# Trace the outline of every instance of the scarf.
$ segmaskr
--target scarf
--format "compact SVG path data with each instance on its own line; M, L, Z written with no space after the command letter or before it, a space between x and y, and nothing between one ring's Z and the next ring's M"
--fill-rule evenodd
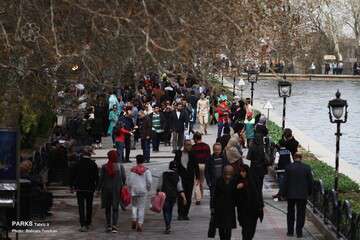
M114 166L117 161L118 156L117 151L113 150L112 150L107 153L108 158L108 161L105 166L106 172L110 177L114 177L115 175L115 171Z

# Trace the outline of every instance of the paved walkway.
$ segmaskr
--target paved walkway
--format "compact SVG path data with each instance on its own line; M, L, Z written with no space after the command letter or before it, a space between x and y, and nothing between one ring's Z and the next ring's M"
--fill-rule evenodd
M115 234L109 233L105 233L104 228L105 218L103 209L100 208L100 201L97 197L94 202L94 209L93 224L89 232L85 233L79 232L78 213L77 205L75 195L69 193L68 189L62 188L53 188L56 196L53 209L53 216L48 219L51 226L45 229L55 230L55 233L32 233L20 234L20 239L40 239L44 240L51 239L61 240L78 239L96 240L109 239L145 239L149 240L166 239L172 240L177 239L207 239L207 232L209 217L209 192L205 191L205 199L200 206L193 205L190 214L190 221L177 221L177 210L174 208L174 213L172 227L172 235L163 235L164 225L162 214L157 214L147 210L145 218L144 229L144 233L136 233L130 229L131 215L130 208L125 211L120 211L119 222L119 233ZM282 202L275 202L271 199L271 195L277 192L276 185L269 175L265 180L264 189L264 197L266 202L265 211L265 215L263 223L259 222L255 239L263 240L280 239L292 239L286 237L286 214L285 216L286 203ZM173 157L166 157L163 151L156 154L163 158L152 158L151 163L146 165L151 169L154 178L154 186L157 184L158 178L162 171L166 169ZM307 221L305 226L304 239L324 239L311 222ZM210 135L205 136L205 141L212 145L215 140L215 127L210 129ZM233 230L233 239L241 239L240 228ZM101 155L107 151L97 151L97 157L101 158ZM129 164L124 164L128 170L134 163ZM137 150L132 153L133 156L141 151ZM150 195L154 193L155 189L153 189ZM103 161L100 159L96 161Z

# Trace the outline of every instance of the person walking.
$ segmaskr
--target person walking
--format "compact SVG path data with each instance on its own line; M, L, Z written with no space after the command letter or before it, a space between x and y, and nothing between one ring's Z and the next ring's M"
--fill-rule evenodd
M261 114L260 114L255 117L255 123L254 130L255 134L259 134L263 136L261 137L267 137L268 135L268 130L266 125L267 119L265 115ZM256 120L257 119L259 120Z
M272 196L274 199L276 198L281 201L285 198L281 195L283 187L284 182L285 170L288 165L291 164L292 157L291 152L285 147L284 142L280 141L278 150L276 155L275 163L277 163L276 170L279 187L279 190L277 194Z
M160 112L160 108L157 104L154 108L154 112L150 115L150 118L152 122L152 147L154 152L159 152L160 141L161 135L163 132L164 116L162 112Z
M135 127L134 122L132 110L132 106L128 106L124 108L124 114L119 120L123 125L124 129L131 134L125 134L124 143L125 154L125 158L121 159L126 163L130 163L131 141L131 139L134 134L133 135L134 127Z
M100 179L98 189L98 196L101 191L101 207L105 209L106 225L106 232L110 232L117 233L118 227L117 229L118 218L120 199L120 193L121 189L126 183L126 175L124 167L118 161L118 155L116 150L112 150L107 153L108 158L108 162L101 167L100 174Z
M260 192L262 198L262 192L264 177L266 175L267 171L267 167L265 161L265 149L263 140L263 136L260 134L256 134L255 137L253 144L251 145L248 151L247 158L251 163L250 166L251 170L254 175L254 180L256 181L256 185L258 188L258 192Z
M247 142L246 144L248 149L254 140L255 136L255 120L253 116L253 112L249 112L246 114L246 118L244 122L245 126L245 133Z
M112 137L113 146L115 147L115 137L113 133L113 131L115 127L117 124L119 117L118 108L117 110L117 105L114 105L112 109L109 114L109 125L107 133L107 135Z
M193 135L194 144L195 143L192 147L192 155L194 159L197 163L199 167L199 179L196 183L197 188L199 188L201 195L195 194L196 200L196 205L200 205L201 203L201 199L203 198L204 194L204 190L205 170L205 163L208 162L211 156L211 151L209 145L202 141L202 137L201 133L197 132Z
M115 138L115 145L118 153L119 161L120 163L124 163L124 152L125 142L126 136L130 136L131 134L131 132L127 130L124 126L123 122L121 122L119 121L114 132Z
M279 145L282 146L283 146L291 152L292 158L293 156L294 158L295 152L296 154L298 149L299 143L294 137L292 133L292 130L288 128L285 128L283 134L283 135L280 141L279 140Z
M313 177L312 172L310 167L302 162L302 154L294 154L294 162L288 165L285 171L284 183L283 194L287 199L288 203L287 222L287 236L294 236L295 210L296 207L296 234L298 238L302 238L304 236L302 231L305 223L305 218L307 199L312 193L313 181Z
M206 95L202 93L199 100L197 102L197 116L200 126L200 131L201 133L206 135L207 133L207 127L209 118L210 106L209 100L204 96Z
M141 146L143 151L143 155L146 163L149 163L150 161L150 151L151 137L152 133L151 120L148 115L145 115L144 111L140 111L139 114L139 129L141 140Z
M157 192L164 192L166 196L165 202L163 208L163 214L165 225L165 229L164 234L170 234L171 230L171 225L173 208L179 195L181 200L178 204L187 205L187 201L182 184L182 180L177 171L177 165L175 161L171 161L169 164L169 170L162 173L158 183Z
M184 132L187 128L189 117L183 109L183 105L179 102L176 107L176 110L172 112L172 118L171 118L173 137L173 152L180 150L184 141Z
M229 124L229 119L230 110L227 105L227 103L225 99L220 99L220 103L216 109L217 115L218 113L218 129L217 136L218 138L221 137L224 126Z
M143 225L144 221L145 209L147 194L151 189L152 181L152 176L150 170L144 166L144 159L143 155L136 155L136 163L137 165L131 168L127 183L132 197L132 229L136 229L139 233L143 231Z
M243 128L243 124L238 124L238 123L234 125L234 132L235 132L231 137L226 146L224 151L226 158L230 165L232 165L237 172L239 165L241 165L243 160L242 157L243 154L242 149L242 140Z
M213 153L209 159L205 162L205 178L210 191L210 199L212 199L214 195L215 188L217 179L218 179L223 176L223 170L224 168L228 163L224 156L222 152L222 148L221 144L217 142L213 146ZM210 201L210 208L212 208L211 203L212 205L212 201Z
M81 232L87 232L92 222L92 215L93 201L94 193L98 184L99 180L98 169L96 163L91 158L92 148L87 146L82 151L81 157L78 163L75 165L71 174L70 188L72 192L76 191L77 201L78 202L79 214L81 228L80 229Z
M234 195L235 183L233 178L234 172L234 168L230 165L224 166L223 176L216 181L215 191L212 205L214 207L211 211L214 216L215 223L215 227L219 229L220 240L231 240L232 233L232 229L236 229L236 223L235 208Z
M250 169L247 165L240 165L240 171L237 173L235 178L236 186L235 200L237 209L237 213L239 224L242 228L242 240L252 240L255 234L257 225L258 219L263 220L264 211L263 210L264 206L264 202L261 194L258 190L259 188L255 185L257 184Z
M178 173L181 178L185 196L187 200L186 204L182 204L179 198L178 205L178 220L189 220L188 214L190 210L191 204L192 195L194 186L194 180L199 180L199 167L197 161L193 157L191 149L192 149L192 145L191 140L184 140L184 149L176 151L174 160L178 167Z
M170 101L166 101L163 109L163 113L164 119L163 127L164 133L163 131L164 145L166 146L170 146L171 136L171 130L172 122L171 124L172 118L172 111L173 111Z

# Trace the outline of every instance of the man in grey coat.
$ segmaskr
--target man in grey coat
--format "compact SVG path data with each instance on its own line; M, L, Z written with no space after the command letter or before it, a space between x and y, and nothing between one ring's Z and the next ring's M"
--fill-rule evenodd
M307 199L312 193L313 181L313 177L312 172L310 167L302 162L302 154L294 154L294 163L288 165L285 171L283 195L287 198L288 202L287 225L288 230L287 235L292 237L294 234L295 212L295 206L296 208L296 233L298 238L302 238L303 235L302 230L304 226L305 222L305 218Z

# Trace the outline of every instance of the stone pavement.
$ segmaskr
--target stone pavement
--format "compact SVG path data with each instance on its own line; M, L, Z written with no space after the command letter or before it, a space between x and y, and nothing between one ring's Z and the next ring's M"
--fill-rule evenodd
M58 240L81 239L91 240L112 239L122 239L127 240L138 239L140 240L145 239L150 240L161 239L168 240L181 239L185 240L192 239L207 239L207 233L209 218L209 192L205 190L205 198L200 206L192 205L190 216L191 221L177 221L177 208L174 209L172 228L172 233L169 235L163 235L164 225L162 214L153 213L148 209L146 213L143 233L139 233L132 231L130 227L131 217L131 211L129 207L125 212L120 210L119 219L119 231L117 234L105 233L104 229L105 217L103 209L100 208L100 202L99 198L95 198L94 204L93 223L89 232L85 233L79 232L78 213L76 197L65 188L57 187L53 191L56 196L53 209L53 216L47 219L50 223L50 227L45 229L57 231L54 233L28 233L20 234L20 239L36 239L47 240L54 239ZM282 202L275 202L271 199L271 195L277 192L276 185L271 177L267 175L264 185L264 197L266 202L265 206L263 223L259 222L256 234L254 239L265 239L269 240L274 239L292 239L286 237L286 203ZM146 165L151 169L154 179L153 189L149 195L149 199L154 194L159 175L167 168L169 162L173 159L164 155L163 158L152 158L151 163ZM307 221L304 233L304 239L324 239L311 222ZM212 145L215 141L215 127L211 127L209 135L205 136L205 141ZM239 227L233 231L233 239L241 239L241 230ZM127 170L135 163L125 164ZM97 151L98 157L101 151ZM164 153L158 153L159 156Z

